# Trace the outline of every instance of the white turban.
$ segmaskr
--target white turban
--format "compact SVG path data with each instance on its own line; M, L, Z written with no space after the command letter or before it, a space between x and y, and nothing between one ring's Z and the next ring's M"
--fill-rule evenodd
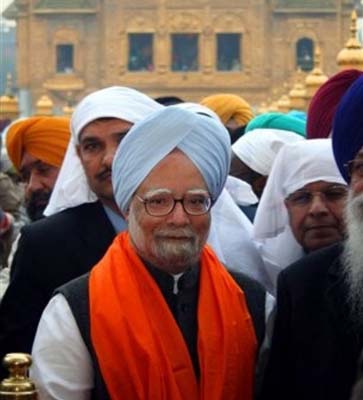
M84 98L77 106L72 116L71 123L71 139L61 168L48 205L44 213L48 216L67 208L74 207L81 204L96 201L97 197L89 187L85 173L80 161L76 153L76 145L79 141L79 136L83 128L91 122L100 118L117 118L131 123L135 123L143 119L153 112L165 108L146 95L136 90L130 88L114 86L94 92Z
M175 106L171 106L153 114L139 123L134 125L120 145L114 158L112 172L112 179L116 203L122 211L126 212L134 192L154 167L173 150L177 148L187 155L200 172L214 201L217 199L222 190L226 180L230 165L230 139L227 131L222 124L209 117L185 110Z
M232 146L233 153L244 163L251 169L264 176L268 176L271 170L273 162L281 147L287 144L305 140L302 136L293 132L274 129L257 129L248 132L236 141Z
M267 270L274 290L278 273L282 269L303 256L303 249L297 242L290 229L288 214L284 201L290 194L310 183L320 181L345 184L335 163L333 155L331 139L314 139L300 141L294 144L283 146L276 158L264 189L256 214L254 222L254 236L264 259Z

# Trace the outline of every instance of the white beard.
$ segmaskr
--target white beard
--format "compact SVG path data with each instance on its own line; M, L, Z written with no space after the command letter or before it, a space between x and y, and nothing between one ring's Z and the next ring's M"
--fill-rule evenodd
M363 324L363 194L353 197L351 191L349 191L345 213L346 219L346 225L347 237L342 258L343 268L349 291L348 301L352 311L353 319L361 325Z

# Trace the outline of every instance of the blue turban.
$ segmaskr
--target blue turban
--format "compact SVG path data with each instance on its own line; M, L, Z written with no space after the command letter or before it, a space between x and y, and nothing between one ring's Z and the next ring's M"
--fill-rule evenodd
M246 128L245 133L257 129L272 129L285 130L296 133L300 135L305 137L305 133L306 123L303 119L291 115L275 112L270 112L259 115L251 120L248 124Z
M179 108L174 105L154 113L142 121L133 126L121 143L114 158L112 169L112 180L115 199L121 211L126 212L134 193L153 168L166 156L172 151L177 148L183 152L194 164L202 174L212 198L216 200L222 191L229 171L231 146L228 132L220 122L212 118Z
M341 100L335 115L333 127L333 133L332 137L334 157L341 174L346 181L349 182L349 177L346 170L345 165L348 161L353 160L363 145L363 76L360 76L350 87Z

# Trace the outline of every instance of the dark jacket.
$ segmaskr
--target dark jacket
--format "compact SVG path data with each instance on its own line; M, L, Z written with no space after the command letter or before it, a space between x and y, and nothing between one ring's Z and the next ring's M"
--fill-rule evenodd
M199 274L198 269L191 270L185 274L181 279L185 278L184 282L179 280L178 284L179 290L178 295L173 294L173 278L169 275L154 268L148 267L149 271L155 280L177 323L181 331L185 341L194 366L196 376L199 377L199 365L197 353L197 311L199 283L198 278ZM74 316L83 339L90 353L93 362L94 376L94 388L92 392L92 399L97 400L108 400L109 396L99 366L96 354L92 344L90 332L89 298L88 281L89 275L87 274L70 282L57 290L57 292L65 296ZM235 281L244 291L248 308L252 318L257 339L260 345L263 339L265 328L265 291L261 285L257 282L243 274L234 272L230 272Z
M115 236L115 231L107 216L101 204L97 202L80 205L36 222L23 228L17 251L12 266L11 279L10 284L0 304L0 359L10 352L30 352L39 320L43 311L51 297L55 288L89 271L102 257ZM1 373L2 378L6 374L3 369Z
M362 347L362 330L353 324L347 300L347 289L340 260L342 245L338 244L311 254L281 272L278 279L277 312L269 362L266 370L261 399L298 400L348 400L356 374L357 361Z

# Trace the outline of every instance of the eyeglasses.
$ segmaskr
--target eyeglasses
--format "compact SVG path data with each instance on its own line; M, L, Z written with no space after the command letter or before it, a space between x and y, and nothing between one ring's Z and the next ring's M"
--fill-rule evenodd
M348 191L348 187L343 185L336 185L329 187L324 190L320 191L311 192L307 190L298 190L287 197L285 200L293 206L303 207L309 205L313 200L314 196L318 195L322 198L324 202L331 203L339 202L346 198Z
M144 204L147 213L152 216L160 217L168 215L174 210L176 203L180 202L185 212L190 215L196 216L206 214L210 209L213 203L209 193L206 191L197 190L199 191L191 191L186 193L183 198L175 199L171 193L167 191L157 193L143 198L137 195L135 197Z
M356 160L352 160L343 165L347 171L349 177L351 177L354 175L358 177L363 178L363 159L360 159Z

